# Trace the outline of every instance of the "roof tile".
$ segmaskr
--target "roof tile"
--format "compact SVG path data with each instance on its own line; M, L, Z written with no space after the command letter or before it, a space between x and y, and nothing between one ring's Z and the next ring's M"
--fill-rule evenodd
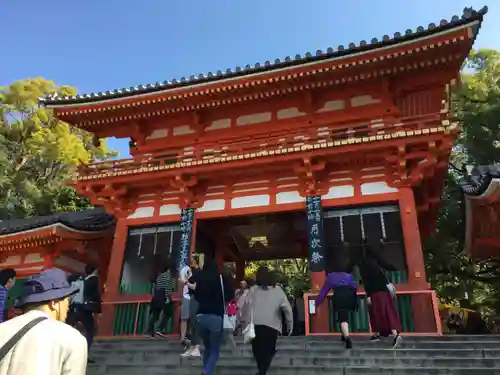
M496 178L500 178L500 164L496 164L492 165L486 165L478 166L474 167L468 176L460 181L460 186L465 194L471 196L478 196L484 193L488 188L492 180Z
M303 55L297 54L293 60L288 56L282 60L278 58L272 63L268 60L262 65L258 63L252 66L248 65L243 69L239 66L233 69L218 70L215 75L212 71L207 74L192 75L188 78L183 77L179 80L175 79L167 81L121 89L110 91L65 97L54 95L42 98L41 102L48 106L91 102L109 98L116 98L157 91L211 81L266 70L277 69L286 66L297 65L304 62L325 59L377 48L383 45L387 45L405 40L409 40L424 36L427 34L437 32L462 25L477 20L482 21L483 17L489 9L485 6L477 11L470 7L464 9L461 17L454 15L449 22L443 19L438 26L431 22L426 29L422 26L417 27L415 33L410 29L406 30L404 36L397 31L392 38L385 34L380 42L377 38L372 38L370 44L363 40L357 45L351 42L347 49L341 44L335 51L331 46L325 52L317 50L315 56L310 51Z
M40 216L23 219L19 219L0 221L0 237L5 235L17 233L52 225L59 223L67 226L73 229L83 231L100 231L108 229L115 225L115 218L111 215L107 214L101 207L95 209L76 212L68 212L45 216Z

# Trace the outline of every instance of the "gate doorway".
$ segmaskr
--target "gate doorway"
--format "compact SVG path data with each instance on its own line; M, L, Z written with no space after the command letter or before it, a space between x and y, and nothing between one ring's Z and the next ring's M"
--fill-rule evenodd
M344 251L345 255L350 257L353 264L362 257L364 252L369 248L373 251L386 263L390 264L396 270L405 273L407 269L402 228L399 209L398 205L385 205L381 206L372 206L345 208L325 210L324 217L324 232L326 248L325 254L327 272L332 269L335 252ZM407 280L396 280L398 284Z

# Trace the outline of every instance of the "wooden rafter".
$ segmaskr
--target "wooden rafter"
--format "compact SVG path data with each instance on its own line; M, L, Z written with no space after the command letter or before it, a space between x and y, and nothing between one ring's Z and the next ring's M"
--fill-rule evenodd
M295 173L298 175L301 187L301 191L300 191L303 196L312 195L322 195L326 193L324 182L321 177L323 171L324 172L326 167L326 163L324 159L320 158L313 158L306 156L302 158L302 159L299 165L295 167Z

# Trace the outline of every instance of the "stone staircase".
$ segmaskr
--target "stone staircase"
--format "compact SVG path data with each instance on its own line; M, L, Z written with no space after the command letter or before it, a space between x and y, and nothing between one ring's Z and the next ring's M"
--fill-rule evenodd
M398 349L392 350L390 340L372 344L367 338L354 338L354 348L348 351L344 349L338 337L297 337L281 338L278 342L278 351L271 366L270 375L313 375L317 374L368 375L384 374L389 375L426 375L500 375L500 334L486 336L446 336L438 338L428 337L407 337ZM187 375L201 375L201 358L180 358L182 348L178 342L173 340L143 338L145 339L129 339L97 340L91 354L92 358L96 360L95 364L89 365L87 375L155 375L164 374ZM215 375L252 375L256 373L250 346L237 341L236 350L229 345L223 346Z

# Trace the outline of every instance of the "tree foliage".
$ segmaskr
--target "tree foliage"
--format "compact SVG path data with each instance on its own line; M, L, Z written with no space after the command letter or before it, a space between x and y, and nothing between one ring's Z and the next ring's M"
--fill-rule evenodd
M500 311L500 263L491 259L475 262L469 259L464 252L465 229L464 198L459 185L461 179L465 179L465 171L463 167L467 164L491 164L500 162L500 52L491 50L479 50L471 53L465 64L460 85L456 85L453 95L453 114L463 129L453 150L449 172L445 182L445 187L441 202L441 209L438 217L436 233L426 241L425 248L428 273L432 284L443 301L490 312L492 310Z
M278 277L278 282L282 285L285 292L289 297L294 297L298 296L300 292L305 291L310 289L310 278L308 264L307 260L301 259L285 259L281 260L263 261L254 262L250 262L245 269L245 279L255 279L255 275L260 265L265 265L271 270L276 272Z
M473 51L467 61L462 77L462 84L456 88L453 97L453 109L456 116L462 125L463 131L457 142L457 150L455 158L465 155L469 161L475 164L491 164L500 161L500 51L484 50Z
M20 80L6 87L0 87L0 219L19 218L35 215L43 215L61 211L72 211L81 209L89 206L89 202L77 195L73 189L65 185L79 164L107 158L113 155L106 148L104 142L100 142L98 146L94 145L92 135L55 118L51 110L39 105L39 98L56 93L60 95L76 95L76 90L68 86L57 86L51 81L41 78Z

